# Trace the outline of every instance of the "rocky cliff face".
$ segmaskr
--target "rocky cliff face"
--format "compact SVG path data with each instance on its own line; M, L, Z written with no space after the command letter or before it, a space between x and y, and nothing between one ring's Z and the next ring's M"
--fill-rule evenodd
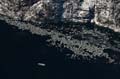
M120 31L120 1L118 0L96 0L95 9L95 18L94 19L96 24L103 26L108 27L114 30L115 31Z
M96 59L100 60L104 63L120 63L120 35L118 32L120 32L120 9L119 4L120 2L117 0L0 0L0 20L3 20L10 24L15 26L23 30L29 30L32 34L36 34L42 36L47 36L48 38L46 41L51 45L56 46L54 47L59 47L61 51L62 51L73 59L77 59L79 60L83 59L88 61L93 62L93 60L97 61ZM73 52L72 53L68 53L64 51L66 49L67 49ZM96 26L99 25L103 27ZM104 28L104 27L108 27L109 28ZM115 31L118 31L116 32L112 32ZM113 30L111 30L109 29L113 29Z
M68 0L64 3L63 8L64 6L63 18L69 20L76 22L86 22L91 21L92 18L93 20L94 16L94 5L95 1L93 0Z
M45 20L51 20L55 22L64 21L64 22L68 21L79 22L85 22L83 23L90 22L94 22L99 25L106 27L108 27L114 30L115 31L120 31L120 1L118 0L58 0L60 1L56 0L0 0L0 13L1 15L5 15L11 18L18 20L26 21L41 22Z

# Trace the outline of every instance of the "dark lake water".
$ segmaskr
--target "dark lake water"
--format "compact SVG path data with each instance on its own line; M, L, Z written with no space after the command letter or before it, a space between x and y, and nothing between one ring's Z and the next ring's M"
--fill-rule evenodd
M63 52L59 52L61 51L57 48L51 46L47 46L47 44L45 40L48 38L35 35L33 35L27 31L18 30L18 29L7 24L2 21L0 21L0 79L119 79L120 69L119 65L114 65L96 64L90 64L82 63L79 61L72 60L68 59L65 58L64 53L67 52L69 53L70 51L66 50ZM39 66L36 64L40 62L41 63L45 63L46 65L45 67Z

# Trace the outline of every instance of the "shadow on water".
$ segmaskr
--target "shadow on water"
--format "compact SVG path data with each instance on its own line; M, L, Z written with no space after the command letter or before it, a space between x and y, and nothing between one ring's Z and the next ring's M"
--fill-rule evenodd
M62 53L59 48L56 48L51 46L47 46L47 42L45 40L49 38L46 36L40 37L42 36L33 35L30 33L26 31L22 31L5 23L2 20L0 23L0 63L0 75L2 75L0 79L94 79L107 79L111 78L118 79L120 70L120 68L118 65L114 65L96 64L84 64L79 61L76 61L65 58L64 53L70 53L72 52L66 49ZM38 66L37 63L41 62L39 63L44 63L47 65L44 67Z

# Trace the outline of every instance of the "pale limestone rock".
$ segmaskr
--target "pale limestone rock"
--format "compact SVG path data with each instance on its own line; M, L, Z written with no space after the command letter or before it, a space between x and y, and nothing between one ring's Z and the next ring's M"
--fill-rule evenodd
M38 22L42 22L50 20L53 20L53 22L65 21L65 22L69 21L78 22L86 23L87 22L91 22L104 27L107 27L114 30L115 31L120 32L120 1L118 0L58 0L33 0L35 1L29 0L0 0L0 15L8 16L9 18L13 18L15 20L29 21Z

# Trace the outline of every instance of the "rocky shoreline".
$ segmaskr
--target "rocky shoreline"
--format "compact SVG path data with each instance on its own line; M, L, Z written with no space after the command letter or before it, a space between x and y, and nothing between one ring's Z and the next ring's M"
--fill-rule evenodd
M58 24L57 25L53 24L40 25L39 27L31 24L29 23L22 22L18 21L15 20L15 21L12 20L7 18L3 19L3 17L2 15L2 20L5 20L8 24L17 26L17 28L23 30L27 30L33 34L43 36L47 36L48 38L48 40L46 40L49 44L50 45L57 47L64 52L64 50L62 49L66 48L72 51L74 53L67 53L66 56L71 57L69 58L74 59L81 60L81 58L90 62L92 61L90 60L95 60L101 58L105 58L105 60L101 62L104 63L119 63L119 59L120 47L119 49L120 44L119 37L120 39L120 34L108 29L103 27L103 28L97 26L93 24L80 24L82 25L78 24L63 24L63 26ZM88 25L91 25L89 27L88 29ZM112 51L109 51L110 50Z
M5 23L5 21L1 21L0 19L0 48L1 46L0 55L0 74L1 74L0 78L9 79L52 79L75 79L79 78L90 79L113 78L119 78L120 69L120 65L118 64L114 64L102 63L106 60L103 58L96 58L96 60L92 60L92 58L90 63L88 60L81 59L81 60L70 58L65 55L67 54L71 54L75 53L66 48L61 48L50 45L49 44L46 40L49 39L49 36L42 36L34 34L26 30L23 30L25 31L19 29L15 26ZM37 65L40 63L44 63L46 65L44 66ZM103 30L102 27L101 30ZM117 38L112 38L115 39Z

